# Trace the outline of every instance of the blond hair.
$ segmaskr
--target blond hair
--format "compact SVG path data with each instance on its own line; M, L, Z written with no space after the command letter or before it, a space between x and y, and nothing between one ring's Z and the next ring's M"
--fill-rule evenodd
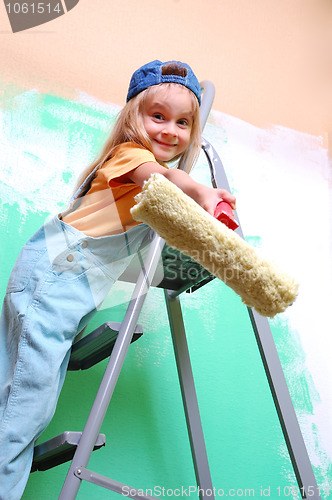
M151 142L145 130L143 122L143 111L147 98L157 92L157 89L162 86L167 89L175 85L180 86L185 89L190 93L192 99L193 113L193 119L191 131L190 143L188 148L180 155L178 168L182 169L189 173L196 161L200 152L201 142L201 131L199 117L199 104L195 95L188 89L182 85L177 83L164 83L149 87L128 101L119 114L114 127L99 153L92 163L84 170L78 179L76 189L80 186L86 177L98 166L99 170L105 163L110 160L116 147L121 144L127 142L133 142L147 149L152 152L152 147Z

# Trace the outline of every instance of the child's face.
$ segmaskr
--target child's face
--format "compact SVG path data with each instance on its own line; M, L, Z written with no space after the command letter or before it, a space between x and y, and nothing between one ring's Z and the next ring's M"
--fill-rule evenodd
M143 121L144 127L151 141L153 154L158 161L166 162L171 160L184 152L189 145L193 121L193 105L189 90L179 85L165 88L161 87L147 97L143 111Z

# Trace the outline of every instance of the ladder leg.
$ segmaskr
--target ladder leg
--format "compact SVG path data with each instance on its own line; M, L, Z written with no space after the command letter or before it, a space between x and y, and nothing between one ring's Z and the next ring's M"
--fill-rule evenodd
M313 500L321 500L320 494L297 419L274 341L268 320L257 313L254 309L248 308L250 318L266 374L286 443L295 474L300 490L302 498L310 498ZM211 173L212 181L214 187L222 187L230 191L228 180L222 163L216 151L209 142L203 139L202 143L202 147L208 161ZM243 239L244 237L241 227L236 231Z
M199 496L201 500L208 500L214 499L214 494L207 455L197 399L190 359L183 319L179 297L173 297L171 291L165 289L165 297L171 330L174 349L181 390L185 413L193 460L198 488Z
M289 392L278 354L267 318L262 317L254 310L248 308L249 314L264 367L283 433L295 474L302 498L310 498L313 500L319 500L321 499L316 481L310 461L299 425Z
M164 242L158 235L155 235L149 249L145 262L145 266L141 271L130 302L120 329L119 334L114 347L86 424L58 500L74 500L78 492L81 482L78 472L81 467L85 468L87 465L111 399L129 346L146 296L160 257Z

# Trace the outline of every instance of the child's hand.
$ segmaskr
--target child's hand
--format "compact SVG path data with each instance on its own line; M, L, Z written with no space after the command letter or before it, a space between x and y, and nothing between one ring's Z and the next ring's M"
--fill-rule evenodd
M209 214L213 216L215 212L216 207L220 201L224 201L228 203L232 208L232 209L236 209L236 198L230 193L226 190L217 188L211 188L203 185L199 191L199 195L196 200L199 205L206 210Z

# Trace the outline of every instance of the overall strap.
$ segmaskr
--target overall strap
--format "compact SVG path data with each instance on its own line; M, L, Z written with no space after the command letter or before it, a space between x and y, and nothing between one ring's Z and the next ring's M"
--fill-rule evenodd
M84 180L72 197L69 202L69 205L67 209L63 212L59 214L58 215L59 219L62 220L62 218L72 212L74 208L74 205L76 201L87 193L90 187L90 185L92 181L95 176L98 169L101 164L101 161Z
M85 179L78 189L76 191L72 197L70 201L70 203L72 203L78 198L82 197L89 190L91 182L95 176L98 169L101 164L101 162L100 162Z

